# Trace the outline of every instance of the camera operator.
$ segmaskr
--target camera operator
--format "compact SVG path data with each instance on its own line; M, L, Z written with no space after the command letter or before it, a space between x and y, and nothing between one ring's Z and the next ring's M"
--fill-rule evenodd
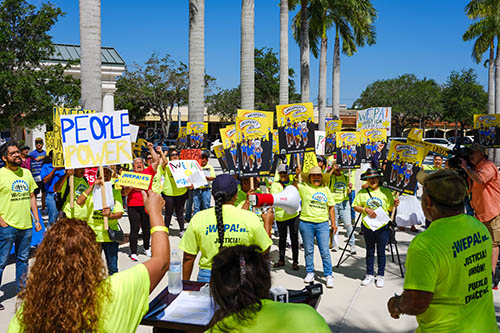
M406 272L403 295L391 297L387 305L391 316L397 319L402 314L415 315L419 326L416 332L498 332L491 285L490 264L492 243L487 229L476 218L463 214L466 191L465 180L454 171L445 168L427 176L423 174L423 191L421 204L426 218L432 221L428 229L414 238L408 249L406 264Z
M495 164L488 160L485 147L477 143L473 143L470 147L470 152L469 159L474 168L474 170L469 167L465 160L461 159L461 166L464 170L469 178L472 182L471 190L472 196L471 203L474 210L476 218L484 224L488 229L491 235L493 249L491 258L492 264L492 271L495 272L496 264L499 254L500 234L500 174Z

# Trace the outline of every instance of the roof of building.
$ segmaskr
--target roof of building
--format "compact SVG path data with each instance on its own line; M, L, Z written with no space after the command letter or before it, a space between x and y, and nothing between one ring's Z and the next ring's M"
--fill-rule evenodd
M63 62L74 61L78 61L80 58L80 45L62 44L54 44L55 50L54 54L46 60L51 61ZM125 66L125 62L115 49L111 47L101 47L101 61L102 65Z

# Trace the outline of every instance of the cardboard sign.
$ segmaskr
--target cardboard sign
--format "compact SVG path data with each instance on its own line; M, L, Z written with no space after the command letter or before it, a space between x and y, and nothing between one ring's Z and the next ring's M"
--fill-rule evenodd
M376 107L363 110L357 111L357 131L360 131L364 129L386 129L388 137L391 133L391 107Z
M147 174L137 173L127 171L123 171L118 179L117 184L121 186L127 187L131 187L140 189L144 190L148 190L151 180L152 176Z
M187 122L187 140L188 138L187 146L192 149L198 149L205 148L207 144L205 138L208 133L208 124L203 122Z
M315 133L315 148L316 154L321 155L325 155L326 132L324 131L320 131L316 130Z
M176 187L187 187L191 185L195 188L199 188L201 186L207 185L208 183L202 170L200 166L197 161L193 160L176 160L169 162L168 166L176 183Z
M325 127L326 131L325 132L326 137L325 140L325 148L324 155L329 156L334 154L336 150L336 133L341 131L342 127L342 120L330 120L326 122Z
M236 125L230 125L220 129L221 141L222 141L226 157L226 161L229 172L229 174L234 174L238 173L239 168L238 167L237 151L236 134Z
M103 210L102 189L103 191L102 186L95 186L93 189L93 196L94 210ZM104 187L106 195L106 202L104 206L113 209L114 205L114 200L112 182L105 182Z
M221 145L214 146L213 149L216 156L223 171L223 172L227 172L228 170L225 153L224 149L223 144L219 144Z
M302 171L306 173L308 173L311 169L312 167L317 166L318 166L318 163L316 155L314 152L306 152L303 157L303 164Z
M361 140L361 162L363 163L372 161L372 156L380 149L380 154L377 160L381 160L385 159L386 154L387 132L383 129L371 129L367 130L362 130L360 138Z
M98 168L87 168L85 169L85 173L84 175L88 182L89 186L92 186L96 180L97 178L97 174Z
M249 177L268 174L271 168L272 150L272 117L268 117L250 118L236 117L237 152L239 169L239 175Z
M314 151L315 146L314 133L315 127L313 105L312 103L298 103L300 104L277 105L276 110L278 127L280 154L295 153L300 153L308 151Z
M183 160L196 160L201 166L201 149L182 149L180 153L180 159Z
M176 142L176 148L179 150L186 149L188 148L187 141L187 127L184 126L180 128Z
M47 154L54 149L55 141L54 132L52 131L47 131L45 134L45 146Z
M500 114L475 114L474 117L473 131L474 135L474 142L477 142L486 147L499 148L500 146L500 135L499 131L500 121Z
M132 155L130 139L130 127L127 111L114 111L116 112L104 113L84 114L60 116L62 141L64 150L64 158L66 168L79 168L92 167L102 165L125 164L132 163Z
M361 149L360 132L336 132L336 149L337 163L343 168L348 169L359 168L361 161Z

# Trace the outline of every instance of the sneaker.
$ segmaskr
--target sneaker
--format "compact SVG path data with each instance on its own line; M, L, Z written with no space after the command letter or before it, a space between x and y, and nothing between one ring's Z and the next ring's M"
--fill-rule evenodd
M334 279L332 275L330 275L326 277L326 284L327 288L333 288L334 286Z
M364 280L361 283L361 285L366 286L370 284L374 281L374 276L372 275L366 275Z
M135 262L139 261L138 260L138 255L136 254L131 254L130 257L131 260Z
M0 311L5 310L5 309L4 305L0 303Z
M384 277L379 275L377 275L377 277L375 279L375 283L376 287L381 288L385 287L384 286Z
M151 257L152 255L151 251L152 250L149 249L145 250L145 254L147 257Z
M350 245L350 252L353 256L354 255L357 253L356 248L356 246L354 245Z
M312 272L308 273L307 273L306 277L304 279L304 283L310 283L314 281L314 273Z

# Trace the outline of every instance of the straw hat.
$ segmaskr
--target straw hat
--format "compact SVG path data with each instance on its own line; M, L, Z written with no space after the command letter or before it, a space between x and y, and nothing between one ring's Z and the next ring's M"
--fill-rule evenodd
M310 172L302 172L301 177L302 175L302 180L310 184L309 176L312 175L317 174L322 175L322 185L327 185L330 178L329 174L324 174L319 166L314 166L308 171Z

